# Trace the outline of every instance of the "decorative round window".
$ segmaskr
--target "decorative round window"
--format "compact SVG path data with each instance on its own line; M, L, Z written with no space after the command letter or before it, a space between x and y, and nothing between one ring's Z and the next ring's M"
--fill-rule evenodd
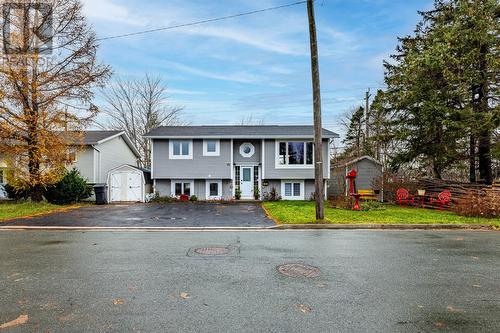
M250 143L243 143L240 147L240 153L243 157L247 157L248 158L253 156L255 152L255 147Z

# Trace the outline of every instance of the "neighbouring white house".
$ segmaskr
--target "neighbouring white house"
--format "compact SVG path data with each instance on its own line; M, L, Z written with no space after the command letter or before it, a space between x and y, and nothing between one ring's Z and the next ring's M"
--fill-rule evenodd
M107 196L108 202L144 202L147 189L147 181L149 178L149 171L140 167L140 153L129 138L124 131L96 130L92 131L84 131L81 146L72 146L68 147L68 169L76 168L89 184L96 185L102 184L107 186ZM0 182L2 185L6 183L5 171L7 166L0 158Z

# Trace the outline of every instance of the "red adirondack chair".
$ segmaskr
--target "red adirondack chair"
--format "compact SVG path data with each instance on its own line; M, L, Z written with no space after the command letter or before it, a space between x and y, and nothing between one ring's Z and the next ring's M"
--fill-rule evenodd
M430 203L434 205L437 205L439 209L445 209L443 208L451 203L451 193L449 190L445 190L441 192L440 192L437 199L436 198L432 198L430 199Z
M396 195L396 200L397 204L401 205L406 204L412 204L414 203L414 199L405 188L401 188L397 190Z

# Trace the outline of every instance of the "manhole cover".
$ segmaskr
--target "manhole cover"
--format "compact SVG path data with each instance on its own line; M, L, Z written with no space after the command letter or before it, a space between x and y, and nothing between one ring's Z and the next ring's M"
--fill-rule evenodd
M194 252L201 255L224 255L229 253L229 249L226 247L201 247L203 248L198 248L194 249Z
M320 270L319 268L313 266L297 263L292 263L290 264L284 264L277 267L278 272L286 276L293 277L300 277L313 278L319 276Z

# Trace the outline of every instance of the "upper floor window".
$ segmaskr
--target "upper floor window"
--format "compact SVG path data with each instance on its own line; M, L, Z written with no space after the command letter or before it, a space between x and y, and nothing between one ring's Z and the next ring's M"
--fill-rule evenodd
M278 147L278 165L287 166L285 165L296 166L302 166L313 165L313 142L295 141L281 141L277 143Z
M192 141L190 140L170 140L169 154L169 158L172 159L192 159Z
M204 140L203 143L203 155L206 156L219 156L220 154L220 141L218 140L214 140L210 139L212 140Z

